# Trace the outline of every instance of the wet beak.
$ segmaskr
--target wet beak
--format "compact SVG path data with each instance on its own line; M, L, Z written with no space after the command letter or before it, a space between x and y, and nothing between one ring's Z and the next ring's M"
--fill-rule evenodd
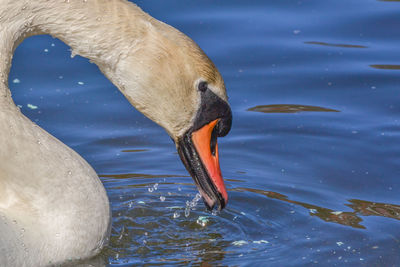
M204 201L208 209L212 210L216 204L219 210L223 209L227 203L228 197L222 176L219 164L217 138L218 133L216 127L215 127L220 119L217 119L192 132L189 131L179 142L178 147L179 154L185 166L193 178Z

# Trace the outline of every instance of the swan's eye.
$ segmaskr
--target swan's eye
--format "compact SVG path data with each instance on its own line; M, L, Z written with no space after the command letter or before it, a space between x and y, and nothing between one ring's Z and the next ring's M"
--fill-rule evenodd
M203 81L201 81L198 85L198 90L202 92L204 92L208 89L208 85L207 82Z

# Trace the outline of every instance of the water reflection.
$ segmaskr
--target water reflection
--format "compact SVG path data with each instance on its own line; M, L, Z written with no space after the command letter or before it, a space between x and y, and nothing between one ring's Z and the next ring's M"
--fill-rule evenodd
M146 149L132 149L128 150L121 150L121 152L131 153L140 152L147 152L150 150Z
M308 209L311 216L316 216L325 221L362 229L366 229L366 227L360 224L364 220L358 215L367 216L378 216L396 219L396 220L400 220L400 206L398 205L382 203L378 203L362 200L353 199L348 201L352 204L347 204L345 205L355 210L351 212L337 211L298 201L291 200L286 196L279 193L257 189L239 187L231 190L238 192L251 192L263 195L271 198L298 205Z
M260 105L247 109L247 111L253 111L265 113L289 113L308 112L340 112L340 111L332 109L316 106L303 105L291 104L276 104L272 105Z
M150 265L175 264L194 264L202 266L213 266L217 264L242 255L255 259L266 253L279 254L287 248L287 242L301 242L301 236L296 235L289 237L285 236L284 228L288 217L282 216L275 217L270 214L284 214L279 203L272 205L267 204L268 201L274 199L307 209L309 215L296 217L316 217L325 222L334 223L357 229L366 229L363 216L378 216L400 220L400 206L391 204L370 202L363 200L351 199L347 205L352 211L339 211L299 201L289 199L285 194L242 186L229 188L235 199L222 213L215 215L207 212L200 200L189 214L185 214L185 202L189 202L196 190L192 182L183 183L182 176L167 174L161 175L126 173L124 174L105 174L101 176L110 193L109 195L113 211L113 227L109 246L104 249L102 256L111 266L125 264L137 265L144 264ZM243 181L235 179L229 179L231 185L242 185ZM243 202L255 208L249 211L242 207ZM198 221L202 217L207 218L207 222L204 226ZM335 244L342 240L334 240ZM260 195L264 200L260 201Z
M367 48L366 46L360 45L342 44L329 43L323 42L311 41L307 41L309 42L303 42L306 44L320 45L327 46L335 47L352 48Z
M382 64L372 64L374 65L370 65L370 67L377 69L392 70L400 70L400 65L396 65Z
M395 219L400 220L400 205L396 205L383 203L378 203L360 200L354 199L348 201L352 204L346 204L346 206L351 207L355 212L359 213L364 216L381 216Z
M113 224L109 246L104 249L102 255L111 265L130 264L144 264L152 265L169 264L173 265L180 264L184 265L193 264L204 266L213 266L217 263L223 261L228 253L232 257L240 255L250 248L250 253L261 253L271 244L263 239L269 239L261 236L251 237L249 229L263 229L268 233L276 229L278 224L264 221L257 217L257 212L244 213L242 208L232 205L221 213L216 214L208 212L201 201L190 208L191 212L187 213L188 202L197 191L193 182L184 183L182 176L127 173L123 174L106 174L100 175L110 193L109 197L112 204ZM248 247L236 246L231 244L245 239ZM226 179L233 183L239 183L244 181L234 179ZM143 183L142 179L146 179Z

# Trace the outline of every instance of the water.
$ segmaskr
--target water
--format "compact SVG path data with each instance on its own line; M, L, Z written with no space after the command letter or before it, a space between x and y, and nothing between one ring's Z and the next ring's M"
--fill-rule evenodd
M174 146L165 132L134 109L93 64L78 56L72 59L70 49L58 40L43 36L29 38L16 50L10 81L14 99L27 116L82 155L95 169L105 185L112 205L113 223L111 242L99 257L111 266L129 266L133 264L164 265L186 264L287 266L291 265L366 266L395 266L400 264L400 202L399 198L400 152L400 53L398 49L400 38L400 1L353 0L341 1L186 1L138 1L142 8L157 18L176 27L193 38L215 62L225 79L234 116L233 128L228 136L219 140L221 165L230 198L227 208L219 214L208 214L200 201L185 214L186 201L192 201L197 193L194 185L176 154Z

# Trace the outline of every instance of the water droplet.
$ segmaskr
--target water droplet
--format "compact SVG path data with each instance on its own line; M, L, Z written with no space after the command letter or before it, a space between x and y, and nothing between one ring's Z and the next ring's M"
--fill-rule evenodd
M208 217L204 216L199 216L196 222L198 224L202 226L203 227L205 227L209 221Z
M242 246L248 244L248 242L244 240L237 240L239 241L235 241L231 243L232 245L237 246Z
M158 183L155 183L153 186L154 190L157 190L158 188Z
M39 141L38 139L37 142L40 146L41 142L40 139Z
M24 228L21 228L21 231L22 233L26 231L25 230Z
M188 207L186 207L185 212L185 217L189 217L190 213L190 208Z
M39 107L37 106L29 103L28 102L27 107L33 110L37 109Z
M217 216L219 213L219 211L217 210L213 210L212 213L213 216ZM234 220L238 217L236 216L235 216Z
M101 18L99 17L95 20L100 21L101 21Z
M160 196L160 201L163 202L165 201L165 197L164 196Z
M154 191L155 190L151 187L149 187L148 190L150 193Z
M118 240L121 240L123 237L125 229L123 226L119 237L118 236Z
M72 175L72 171L68 171L68 175Z
M173 215L174 220L175 218L179 218L180 217L180 213L177 211L175 211Z
M24 6L23 5L22 10L25 10L26 8L26 6Z
M178 191L182 191L181 187L178 187Z
M46 53L50 51L48 49L44 49L44 53L45 51Z
M256 240L252 242L255 244L269 244L269 241L263 240L257 240L259 241Z

